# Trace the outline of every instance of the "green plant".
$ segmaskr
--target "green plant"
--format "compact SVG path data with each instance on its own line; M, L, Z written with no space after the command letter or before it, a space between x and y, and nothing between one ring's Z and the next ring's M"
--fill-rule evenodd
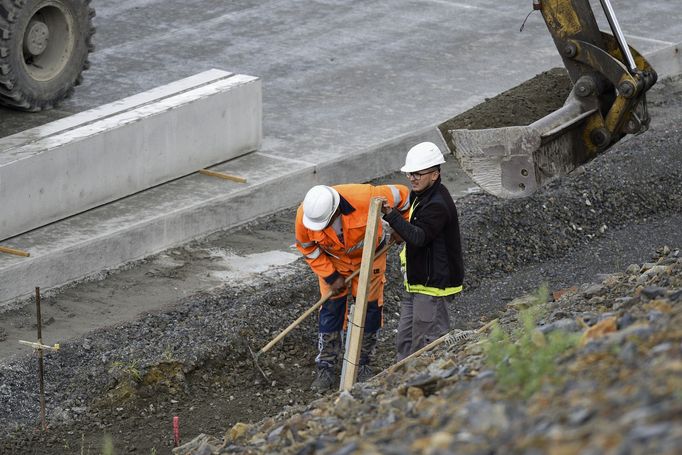
M499 388L508 393L520 391L525 399L538 390L544 381L556 379L556 359L562 353L576 345L579 335L559 331L555 331L545 335L536 328L537 319L544 313L548 295L547 287L543 285L537 292L533 304L519 313L520 327L511 333L504 331L499 325L495 325L490 335L483 345L488 364L496 371Z
M131 378L136 382L141 382L142 378L139 367L139 360L133 360L129 362L118 361L114 361L112 364L114 367L120 369L124 373Z

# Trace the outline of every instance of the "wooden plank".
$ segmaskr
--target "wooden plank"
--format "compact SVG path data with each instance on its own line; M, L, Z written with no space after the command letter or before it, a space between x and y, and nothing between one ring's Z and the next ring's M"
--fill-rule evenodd
M198 172L204 175L220 178L233 181L240 183L245 183L247 182L246 178L225 173L221 172L213 171L205 169L200 169Z
M29 257L30 253L25 251L7 247L4 247L0 246L0 253L4 253L9 254L25 257Z
M371 279L371 274L375 257L375 247L369 247L376 244L382 198L373 198L370 204L370 208L364 240L364 245L359 277L357 296L355 300L355 306L348 332L346 354L342 370L340 389L347 391L351 389L356 380L364 329L367 306L367 300Z

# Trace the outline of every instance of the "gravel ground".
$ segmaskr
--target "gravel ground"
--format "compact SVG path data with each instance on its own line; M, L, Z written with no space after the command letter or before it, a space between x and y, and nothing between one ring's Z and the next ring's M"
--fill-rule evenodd
M314 371L315 322L311 318L280 345L258 360L268 376L267 382L255 368L247 346L258 349L318 298L315 281L304 262L298 260L284 277L264 275L250 283L192 296L170 310L148 314L133 322L97 330L63 344L61 352L46 357L47 408L51 429L47 433L35 432L38 403L35 383L36 359L19 358L6 362L0 372L0 426L3 432L0 453L99 453L105 433L111 436L117 453L167 453L172 446L171 417L179 416L183 442L201 433L218 435L238 422L255 422L286 409L296 409L318 397L307 390ZM478 193L458 200L466 257L466 291L453 311L456 328L473 328L501 314L510 300L546 282L552 291L584 282L598 282L601 274L621 271L630 263L646 263L659 246L682 247L682 79L659 82L649 95L652 122L651 131L622 143L568 177L555 181L528 199L503 201ZM391 365L394 354L392 343L401 291L395 251L389 258L389 283L386 293L385 325L376 362L377 370ZM495 112L543 93L531 84L485 103ZM291 229L292 210L261 221L275 229ZM535 80L535 85L549 77L558 84L555 73L546 73ZM242 233L262 229L263 223L243 228Z
M349 392L334 393L307 406L287 410L253 425L238 423L218 437L201 435L172 452L179 455L247 453L318 454L366 453L400 454L409 453L434 454L677 454L682 443L682 343L682 250L661 247L652 262L629 265L624 272L607 275L599 282L550 294L540 291L513 300L497 320L480 330L457 331L430 352L353 387Z

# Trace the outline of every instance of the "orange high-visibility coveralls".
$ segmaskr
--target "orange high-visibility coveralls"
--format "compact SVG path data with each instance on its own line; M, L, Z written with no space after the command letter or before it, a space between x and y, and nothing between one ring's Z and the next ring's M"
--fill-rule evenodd
M331 290L330 285L340 276L347 277L360 267L370 202L375 196L384 198L407 219L409 212L409 189L403 185L385 185L375 186L368 184L346 184L333 186L341 197L339 206L343 241L341 241L331 225L320 231L311 231L303 225L303 206L299 206L296 218L296 245L313 271L318 276L321 295L325 295ZM368 301L378 301L379 306L383 305L383 291L385 280L386 254L376 258L373 266ZM387 235L380 224L377 238L373 247L378 248ZM351 291L353 296L357 296L358 276L352 280ZM347 295L347 289L334 297L337 298Z

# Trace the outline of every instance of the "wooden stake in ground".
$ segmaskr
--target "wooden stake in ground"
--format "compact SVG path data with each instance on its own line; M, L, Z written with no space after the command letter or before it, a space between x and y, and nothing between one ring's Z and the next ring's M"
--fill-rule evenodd
M43 349L39 348L38 350L38 371L39 377L40 399L40 414L41 424L43 431L47 431L47 428L45 416L45 405L44 382L44 368ZM35 291L36 304L37 326L37 342L42 345L42 326L40 292L40 288L36 286Z
M376 242L379 224L380 211L382 204L382 198L373 198L371 202L364 240L364 246L359 276L358 289L352 316L348 330L346 352L343 362L341 377L340 390L347 391L351 389L356 380L364 329L367 306L367 300L375 254L374 246Z
M58 343L53 346L44 345L42 341L42 326L41 307L40 288L36 286L35 291L37 324L37 333L38 341L34 342L19 340L19 343L30 346L38 352L38 374L39 384L40 406L40 418L43 431L47 430L45 414L44 372L44 366L43 351L46 350L58 351L60 347Z

